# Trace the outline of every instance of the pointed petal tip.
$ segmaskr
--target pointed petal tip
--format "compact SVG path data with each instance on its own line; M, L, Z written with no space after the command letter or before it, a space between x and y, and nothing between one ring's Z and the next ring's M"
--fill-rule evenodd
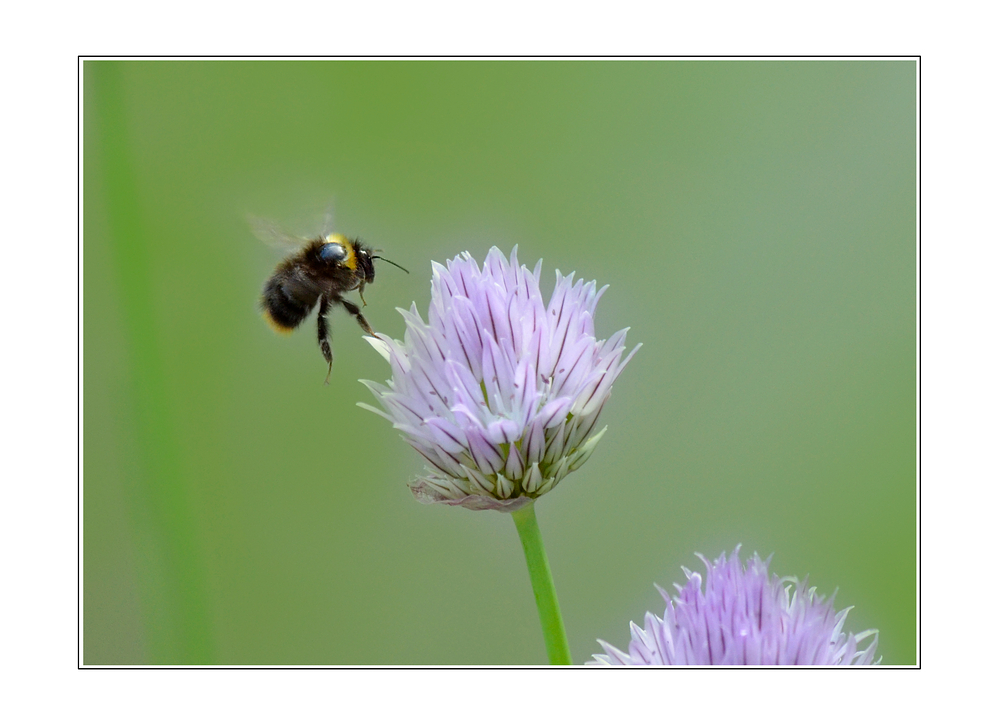
M356 402L356 405L361 408L376 414L387 420L391 423L393 423L392 417L385 412L370 405L362 402Z
M378 338L366 335L362 337L388 362L390 362L390 350L389 345L382 340Z

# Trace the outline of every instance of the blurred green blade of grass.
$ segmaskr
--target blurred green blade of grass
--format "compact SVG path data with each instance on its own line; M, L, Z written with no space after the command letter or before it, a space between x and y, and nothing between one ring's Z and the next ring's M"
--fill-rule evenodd
M162 345L154 319L149 252L137 192L129 142L129 125L122 62L87 62L85 69L85 90L92 98L93 117L85 120L85 133L93 134L101 153L89 172L103 176L103 195L90 204L105 206L119 297L128 303L121 306L128 344L129 376L121 384L132 407L120 413L134 420L138 459L135 465L139 474L131 484L128 497L131 537L140 557L140 581L144 626L149 663L199 664L213 662L204 573L178 449L170 402L175 400L161 358Z

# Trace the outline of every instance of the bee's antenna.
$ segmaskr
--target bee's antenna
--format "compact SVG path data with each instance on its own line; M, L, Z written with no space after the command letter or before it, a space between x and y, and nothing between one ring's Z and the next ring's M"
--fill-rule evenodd
M400 265L397 264L386 258L381 256L376 255L371 257L374 259L382 259L387 262L409 274L408 270Z

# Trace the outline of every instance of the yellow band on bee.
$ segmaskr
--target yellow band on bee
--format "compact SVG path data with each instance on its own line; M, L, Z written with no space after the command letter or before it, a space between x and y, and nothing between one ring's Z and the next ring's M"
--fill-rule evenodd
M262 310L262 316L265 321L274 331L283 335L290 335L294 330L294 328L288 327L281 324L275 320L267 309Z
M357 263L354 246L347 237L341 234L329 234L326 238L326 243L335 243L340 245L346 250L346 258L340 264L353 271L357 269Z

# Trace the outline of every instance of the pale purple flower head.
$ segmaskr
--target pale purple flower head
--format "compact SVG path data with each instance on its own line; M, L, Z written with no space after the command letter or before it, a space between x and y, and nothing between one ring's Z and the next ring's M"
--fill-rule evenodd
M794 578L768 575L769 559L763 562L756 554L743 566L738 557L740 547L736 547L730 559L723 554L713 563L698 555L707 568L703 591L701 575L683 568L688 580L684 587L674 584L680 594L672 598L661 588L657 588L668 604L662 619L651 613L646 614L644 629L630 623L632 637L627 654L600 639L605 654L594 654L593 665L871 665L878 642L878 630L867 630L857 635L844 633L842 629L850 607L835 612L832 598L827 600ZM859 643L870 637L870 643L861 651Z
M403 342L380 335L369 339L391 364L392 377L385 385L363 380L386 411L358 404L385 417L428 462L427 471L409 486L420 501L513 512L548 491L587 460L605 430L595 432L596 422L617 377L639 346L624 357L626 328L604 340L595 339L594 318L597 303L605 289L556 273L555 289L547 306L539 289L540 260L532 272L517 262L516 246L508 259L494 246L486 256L482 270L468 252L441 265L434 262L428 322L424 322L413 304L409 311L399 309L407 324Z

